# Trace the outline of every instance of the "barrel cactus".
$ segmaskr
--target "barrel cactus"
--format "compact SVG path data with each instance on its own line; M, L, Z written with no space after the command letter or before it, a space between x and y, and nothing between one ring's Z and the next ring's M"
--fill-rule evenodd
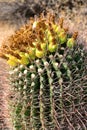
M8 43L4 43L0 49L0 56L5 59L10 66L10 72L9 70L11 84L13 93L13 98L10 104L12 120L13 122L14 130L72 130L86 130L87 126L87 102L86 104L87 96L87 53L82 44L78 44L77 39L76 41L77 35L77 31L72 35L68 33L68 29L63 27L63 18L60 18L58 22L57 21L54 14L48 13L45 17L43 13L39 18L31 18L28 24L23 27L8 39Z

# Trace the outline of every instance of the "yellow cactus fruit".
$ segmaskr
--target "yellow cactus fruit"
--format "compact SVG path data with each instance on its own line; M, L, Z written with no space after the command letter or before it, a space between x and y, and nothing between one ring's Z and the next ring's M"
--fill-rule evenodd
M41 49L45 51L46 51L47 47L47 43L41 43Z
M36 57L41 58L45 55L45 52L43 50L41 51L37 49L36 50Z
M25 57L28 58L29 58L29 54L27 53L25 53Z
M28 58L29 55L28 54L23 52L19 52L19 54L21 57L21 59L19 59L19 63L22 64L26 64L24 65L29 64L29 56Z
M29 54L29 58L33 60L35 59L35 50L37 49L29 47L28 50Z
M15 57L9 54L7 54L5 55L9 58L7 62L10 66L16 66L18 63L18 59Z
M67 42L67 47L71 48L75 45L75 41L74 38L69 38Z
M58 44L56 43L57 44L49 43L48 48L49 52L55 52L57 49L58 48Z
M29 59L25 57L22 57L20 61L19 59L19 63L22 64L26 65L29 64Z
M57 33L59 29L59 26L56 24L52 24L52 26L55 32Z
M45 55L46 50L42 50L41 45L39 44L37 44L36 49L36 57L41 58Z
M17 64L14 60L10 59L6 62L11 66L16 66Z
M52 38L51 32L47 29L46 31L47 35L47 38L51 40Z
M75 32L72 37L73 38L69 38L67 42L67 47L71 48L74 47L76 38L77 38L78 32Z
M67 34L65 32L61 32L58 36L59 38L60 44L62 44L66 42L67 38Z

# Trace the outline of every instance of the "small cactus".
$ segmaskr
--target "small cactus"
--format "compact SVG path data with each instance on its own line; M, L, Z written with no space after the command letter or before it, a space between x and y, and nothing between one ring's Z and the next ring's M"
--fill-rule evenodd
M11 108L12 114L11 114L14 126L16 130L66 130L71 130L82 129L86 130L87 126L86 112L87 112L86 106L87 86L87 53L83 46L84 45L80 45L76 42L77 32L76 32L70 37L68 30L63 28L63 19L61 18L56 24L55 15L47 13L47 16L42 15L36 19L31 18L29 23L23 27L12 36L8 39L8 45L4 44L0 50L0 56L5 59L11 67L10 73L9 71L11 84L14 92L14 97L11 103Z

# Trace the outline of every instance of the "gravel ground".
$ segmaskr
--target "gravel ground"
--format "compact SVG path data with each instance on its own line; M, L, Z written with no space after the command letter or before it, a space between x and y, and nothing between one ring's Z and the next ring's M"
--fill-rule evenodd
M65 26L69 26L70 28L70 32L77 31L79 32L79 34L78 38L79 42L83 43L87 45L87 0L64 0L66 1L58 0L25 0L24 4L23 1L24 0L19 1L21 0L9 0L9 3L8 0L0 0L0 46L4 40L5 41L11 34L12 34L23 24L25 24L30 17L36 15L34 14L39 15L44 9L44 11L49 10L53 10L57 17L64 17L65 20L64 25ZM11 127L11 125L8 120L9 118L9 112L7 108L8 108L7 106L9 90L10 86L8 84L7 78L8 76L7 71L8 67L4 61L5 60L0 59L0 130L10 130ZM8 125L10 128L7 128Z

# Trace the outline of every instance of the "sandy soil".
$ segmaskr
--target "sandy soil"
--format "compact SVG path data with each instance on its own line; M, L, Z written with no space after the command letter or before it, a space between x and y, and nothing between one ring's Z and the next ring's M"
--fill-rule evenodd
M8 70L8 66L4 60L2 59L0 59L0 130L12 130L11 127L11 122L9 117L8 102L9 91L10 85L9 87L8 77L7 79L8 75L7 70ZM2 42L5 42L8 37L14 33L15 27L10 26L7 24L0 22L0 44L1 46Z
M1 22L0 23L0 46L4 40L5 41L8 37L14 33L15 27L13 26L9 26L11 25Z

